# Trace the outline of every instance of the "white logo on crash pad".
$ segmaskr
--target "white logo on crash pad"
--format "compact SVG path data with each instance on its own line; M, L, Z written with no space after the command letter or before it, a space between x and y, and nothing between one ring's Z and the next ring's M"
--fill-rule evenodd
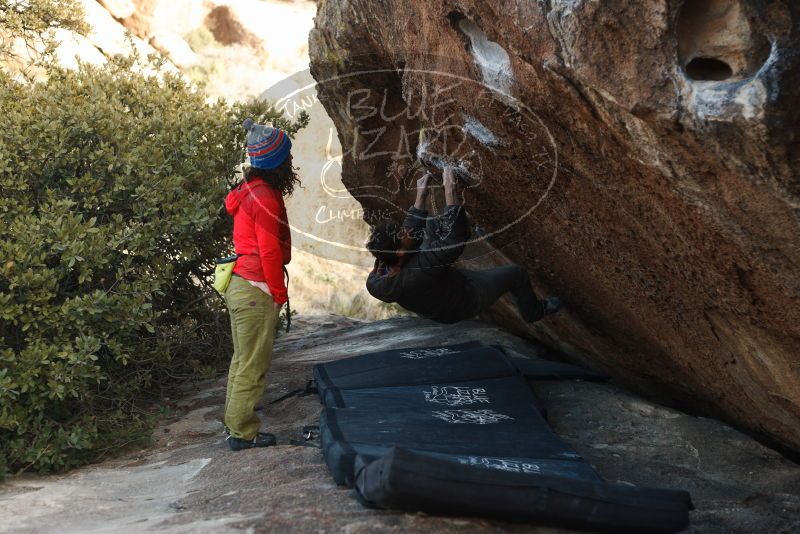
M460 458L459 461L463 464L485 467L486 468L510 472L515 472L529 474L538 474L542 471L539 466L535 464L527 463L511 460L494 458L480 457L469 457L465 459Z
M400 353L400 357L411 359L423 359L444 356L458 353L461 351L454 350L447 348L437 348L435 349L420 349Z
M488 396L484 388L475 388L463 386L431 386L432 390L423 392L425 396L426 401L454 407L479 403L490 403Z
M449 423L460 424L458 423L469 424L492 424L497 423L503 420L513 420L513 418L507 415L495 412L489 409L481 410L449 410L432 412L433 416Z

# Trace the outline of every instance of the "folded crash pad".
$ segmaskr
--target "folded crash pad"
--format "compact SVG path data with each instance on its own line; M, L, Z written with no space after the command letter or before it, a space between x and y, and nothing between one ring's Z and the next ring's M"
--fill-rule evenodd
M337 484L351 486L354 479L354 465L357 456L377 457L393 446L397 445L415 450L456 456L468 463L470 457L496 458L536 464L541 468L546 467L548 461L552 461L552 467L574 476L590 476L588 465L572 466L568 463L580 464L580 456L566 446L555 436L534 425L525 425L518 421L508 421L498 422L505 428L493 432L483 427L496 426L491 424L475 425L454 425L447 430L445 421L432 421L421 418L403 418L402 414L394 418L380 412L330 408L323 411L320 424L320 439L324 457L330 472ZM497 411L489 414L482 412L479 417L496 416ZM362 427L361 432L354 431L355 427ZM477 433L474 426L481 426ZM472 460L476 464L482 460Z
M337 483L352 481L352 472L355 458L364 446L390 447L395 445L417 450L447 454L547 460L580 460L579 456L550 429L538 409L535 398L525 379L519 376L420 386L407 386L353 390L327 390L323 396L332 407L323 410L320 425L320 436L326 462Z
M516 413L528 415L530 412L538 410L539 401L525 380L519 376L498 377L458 382L446 379L443 383L434 383L415 385L351 389L328 388L321 396L322 403L326 406L343 408L376 409L395 411L424 410L456 408L477 408L495 406L507 407Z
M446 458L434 457L398 447L391 449L378 459L363 465L356 475L355 487L358 497L366 506L410 510L453 515L474 515L508 520L529 521L571 528L639 532L675 532L687 528L692 507L689 493L682 491L642 488L625 485L501 469L481 469Z
M602 481L602 479L592 467L585 462L572 459L563 460L493 456L439 453L416 449L408 449L427 457L450 461L476 469L499 470L531 474L537 474L546 473L553 476L578 479L588 481ZM351 443L335 442L328 449L328 453L334 456L339 455L343 457L350 454L348 461L352 467L350 471L341 473L343 478L340 485L353 486L356 474L367 464L382 457L394 447L387 445L382 446Z
M510 376L519 374L533 380L559 380L576 379L597 381L608 380L607 375L573 365L549 360L508 357L501 346L487 346L477 340L454 345L395 349L366 354L341 360L318 364L314 368L314 380L322 397L328 388L349 389L418 384Z
M370 354L315 366L315 377L324 406L320 421L320 438L325 461L337 483L356 487L360 500L370 506L462 515L476 515L551 524L566 527L623 531L676 531L687 527L691 502L687 492L649 489L608 483L548 426L526 379L577 378L597 380L601 375L559 362L511 359L498 348L471 343L444 347L407 348Z
M469 342L464 344L434 347L396 349L357 356L352 358L319 364L314 367L314 379L322 399L327 388L349 389L421 384L510 376L518 374L517 369L502 352L493 347L483 345L479 342Z

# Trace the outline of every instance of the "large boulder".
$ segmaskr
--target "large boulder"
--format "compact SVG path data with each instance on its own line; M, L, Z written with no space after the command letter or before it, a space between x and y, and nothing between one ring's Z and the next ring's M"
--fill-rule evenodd
M227 5L221 5L213 8L208 14L204 22L205 26L211 31L217 41L225 45L241 45L254 47L259 49L263 47L263 43L259 37L247 30L237 16L233 8Z
M399 213L411 202L413 178L420 172L419 156L430 164L456 163L470 181L468 210L494 249L530 269L541 293L561 295L567 306L565 313L527 328L528 333L578 359L589 359L637 390L734 421L751 432L800 451L800 154L800 4L790 0L593 0L561 0L552 2L464 0L322 0L310 39L312 67L320 99L335 123L343 150L343 182L362 204L368 221ZM493 318L508 326L522 328L507 309L497 308Z

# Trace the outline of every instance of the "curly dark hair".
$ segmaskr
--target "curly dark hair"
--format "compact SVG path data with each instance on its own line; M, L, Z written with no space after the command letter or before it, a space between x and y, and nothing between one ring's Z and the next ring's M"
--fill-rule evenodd
M296 171L298 170L292 166L292 158L290 154L277 168L268 170L252 167L248 168L245 173L245 181L249 181L256 178L261 178L268 184L280 192L282 196L286 197L291 196L296 186L302 185Z
M400 247L399 235L401 228L399 224L392 220L385 220L371 227L371 231L366 247L373 255L380 262L387 265L394 265L400 260L396 252Z

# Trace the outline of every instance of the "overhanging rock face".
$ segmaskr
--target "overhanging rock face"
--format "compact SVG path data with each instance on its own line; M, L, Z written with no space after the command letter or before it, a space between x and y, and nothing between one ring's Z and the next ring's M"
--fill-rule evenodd
M529 329L535 336L572 354L583 355L640 391L662 395L728 419L800 451L800 143L800 4L792 1L681 0L517 1L322 0L310 39L313 75L318 82L319 97L336 124L343 150L343 182L364 207L367 220L396 216L412 202L412 183L420 171L418 157L432 165L453 162L470 181L468 211L493 247L531 271L541 292L562 296L568 311ZM513 327L510 315L500 313L497 320ZM434 195L434 209L441 209L441 196Z

